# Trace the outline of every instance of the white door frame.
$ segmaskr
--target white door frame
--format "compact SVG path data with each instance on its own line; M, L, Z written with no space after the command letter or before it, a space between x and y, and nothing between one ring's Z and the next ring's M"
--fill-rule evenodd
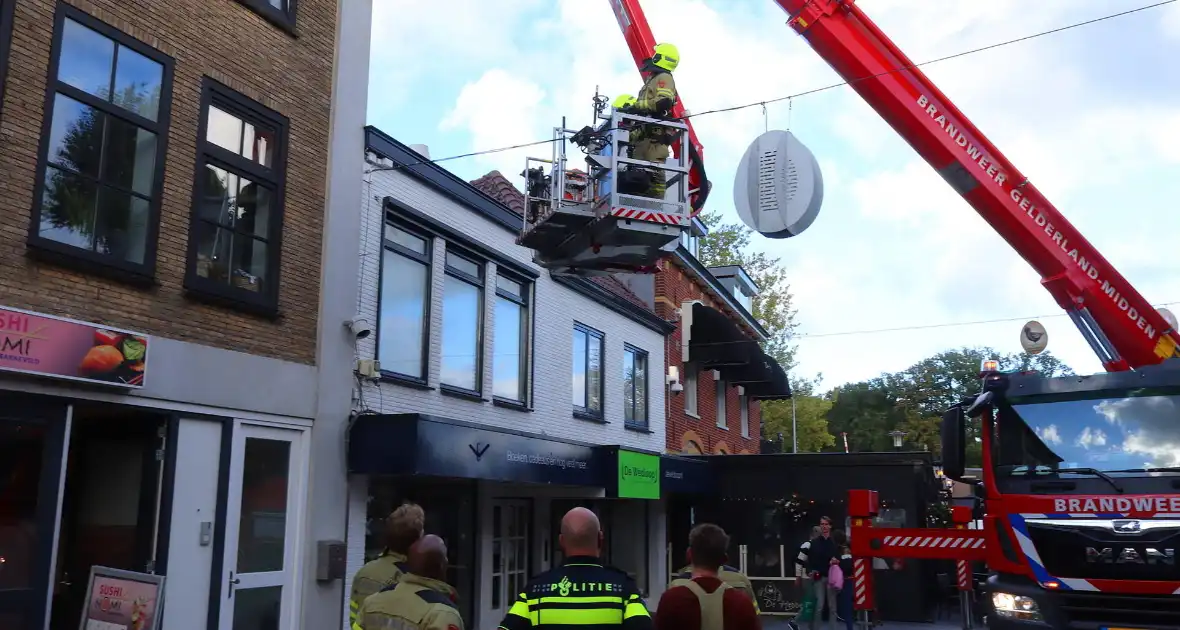
M532 502L526 498L496 498L491 500L488 512L489 519L487 557L487 580L489 596L486 600L486 612L496 619L491 623L498 623L500 619L511 607L521 589L531 576L530 563L531 555L533 551L529 536L534 524L531 520ZM506 527L508 519L506 510L521 508L524 512L516 527L524 529L510 537ZM514 566L511 573L516 575L517 593L510 592L508 588L508 559L511 554L514 559ZM515 558L515 551L509 552L504 543L510 540L521 545L524 551L524 558ZM501 529L499 538L494 535L496 506L501 508ZM496 583L495 576L499 576L499 587L501 591L500 607L492 607ZM498 541L501 545L500 566L495 565L494 547ZM513 543L513 551L518 546Z
M284 426L237 420L234 424L225 519L224 559L220 578L222 593L219 620L219 630L232 630L237 590L278 586L283 588L279 626L279 630L295 630L300 626L302 593L304 526L309 466L309 429L301 427ZM283 556L283 570L277 571L239 574L237 564L242 498L245 448L247 438L290 442Z

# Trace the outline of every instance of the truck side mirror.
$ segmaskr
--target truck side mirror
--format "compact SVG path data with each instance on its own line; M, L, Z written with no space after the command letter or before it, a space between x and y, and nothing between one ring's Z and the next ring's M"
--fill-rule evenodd
M959 480L963 477L965 469L966 442L965 419L965 413L961 406L955 406L945 412L942 417L941 430L941 455L943 471L946 477L955 480Z

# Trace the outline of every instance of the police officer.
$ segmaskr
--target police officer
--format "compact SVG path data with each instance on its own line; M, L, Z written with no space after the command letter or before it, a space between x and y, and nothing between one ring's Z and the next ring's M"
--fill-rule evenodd
M622 571L602 564L598 556L603 536L598 518L591 510L579 507L566 512L562 520L559 542L565 557L564 565L537 575L524 589L498 627L503 630L526 630L533 628L579 626L587 630L619 627L628 630L649 630L653 628L652 620L635 582Z
M635 102L630 105L629 112L655 118L666 118L677 100L677 93L672 73L677 68L680 56L677 48L672 44L662 43L655 46L652 57L646 61L642 71L651 74L640 91ZM633 132L631 158L663 164L670 154L670 146L676 137L675 130L664 127L656 127L649 124ZM651 183L643 196L663 199L666 188L666 171L650 169Z
M352 630L464 630L463 622L456 605L454 589L445 582L447 567L447 551L444 541L436 535L426 535L413 544L408 554L407 569L395 585L365 599L352 625Z
M364 565L353 578L350 599L350 621L355 622L360 608L367 597L395 585L407 568L408 553L411 546L422 537L424 525L424 512L420 506L406 502L393 511L385 521L385 548L378 558Z

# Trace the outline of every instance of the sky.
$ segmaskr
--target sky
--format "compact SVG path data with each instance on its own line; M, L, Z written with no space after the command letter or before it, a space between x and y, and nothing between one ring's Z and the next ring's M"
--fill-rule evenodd
M1036 317L1049 331L1048 349L1081 374L1101 371L1101 366L1081 336L1039 283L1039 276L849 87L840 87L761 107L694 118L713 188L708 207L737 222L732 193L735 169L746 147L767 128L789 130L814 152L824 175L825 199L818 217L808 231L784 241L755 237L754 247L780 258L789 274L799 325L797 376L822 375L825 388L897 371L939 351L966 346L991 346L1002 352L1020 352L1019 333L1026 319ZM1180 311L1180 260L1165 230L1176 225L1180 184L1180 71L1171 60L1180 58L1180 3L923 66L931 79L1150 302ZM368 122L407 144L427 144L434 159L546 139L566 116L570 126L591 124L591 99L597 88L609 98L637 91L641 83L608 0L375 0ZM691 113L784 97L839 82L839 77L786 24L787 17L772 0L646 0L643 5L656 38L677 44L682 58L676 76L680 97ZM1153 0L1047 0L1031 11L1022 0L858 0L859 6L917 63L1150 4ZM469 181L496 168L515 181L527 155L549 157L545 146L441 162ZM945 326L990 320L998 323Z

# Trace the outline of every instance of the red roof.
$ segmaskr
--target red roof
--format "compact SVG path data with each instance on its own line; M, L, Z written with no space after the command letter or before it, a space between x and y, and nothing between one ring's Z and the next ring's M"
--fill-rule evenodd
M510 209L514 212L523 216L524 208L524 196L499 170L494 170L484 176L471 182L474 187ZM587 279L600 287L625 299L634 304L650 311L652 308L632 292L624 283L612 276L594 276Z

